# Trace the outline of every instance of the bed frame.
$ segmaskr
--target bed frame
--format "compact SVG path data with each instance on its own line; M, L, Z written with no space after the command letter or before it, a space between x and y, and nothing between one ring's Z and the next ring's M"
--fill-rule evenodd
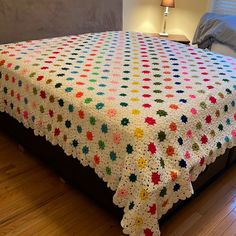
M25 0L18 1L12 0L0 0L0 18L4 20L0 20L0 43L14 42L24 40L57 36L80 33L122 29L122 0L69 0L65 1L59 0L51 0L49 4L47 0L33 0L29 1ZM7 114L0 112L0 130L14 138L23 146L32 153L49 166L56 171L56 173L68 182L73 184L81 189L81 190L118 217L121 218L122 214L122 210L117 207L112 203L112 199L114 192L107 188L105 183L98 177L90 167L83 167L78 160L67 156L59 146L53 146L43 137L35 136L32 129L27 129L21 124ZM227 151L205 170L194 183L194 189L198 191L212 180L218 174L222 172L236 161L236 148ZM177 209L176 205L173 209Z
M5 113L0 113L0 131L1 131L13 138L25 149L41 160L46 165L56 172L57 175L67 182L78 188L93 200L120 219L121 219L124 211L113 204L112 199L114 192L107 188L106 183L101 180L95 173L92 168L82 166L79 161L71 156L68 157L64 152L61 147L52 145L43 137L39 136L35 136L32 129L27 129L19 122ZM217 175L220 175L234 163L236 163L236 147L230 150L228 148L224 155L217 158L215 162L208 166L204 172L200 174L197 180L193 184L194 189L196 194L199 192L205 187L211 183L212 181L216 179ZM161 219L164 221L177 210L184 202L179 202Z

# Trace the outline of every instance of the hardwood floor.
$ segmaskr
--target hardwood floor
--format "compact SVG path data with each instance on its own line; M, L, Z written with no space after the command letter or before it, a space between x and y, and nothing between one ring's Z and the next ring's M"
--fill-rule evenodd
M122 230L119 224L118 220L81 193L70 186L61 182L58 176L35 158L26 152L24 153L19 150L18 145L4 134L0 133L0 236L20 235L25 236L37 235L41 236L48 235L85 236L89 235L100 236L117 236L122 235ZM163 224L161 228L163 236L167 236L171 235L178 236L183 235L190 236L199 235L204 236L217 235L231 236L236 235L236 165L235 165L215 182L204 191L192 200L176 214Z

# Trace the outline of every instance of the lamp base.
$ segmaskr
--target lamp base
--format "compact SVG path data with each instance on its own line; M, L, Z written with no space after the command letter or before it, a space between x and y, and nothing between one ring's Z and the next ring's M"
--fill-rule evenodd
M159 33L160 37L168 37L169 34L167 33Z

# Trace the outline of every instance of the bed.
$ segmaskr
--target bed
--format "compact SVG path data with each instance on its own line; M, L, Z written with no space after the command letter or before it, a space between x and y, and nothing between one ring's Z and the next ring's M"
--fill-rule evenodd
M222 15L212 12L208 12L203 15L199 23L194 36L193 40L193 44L197 44L199 48L208 49L214 52L225 55L236 57L236 15Z
M73 181L78 182L91 194L99 198L99 191L104 201L113 195L109 189L104 195L104 184L114 191L113 202L124 210L124 215L121 223L125 233L132 235L159 235L158 220L177 202L193 195L193 180L197 189L216 173L231 165L235 158L236 132L236 119L235 98L236 94L235 59L214 54L180 44L137 33L117 31L108 31L100 33L91 33L6 44L0 46L0 91L1 128L12 134L33 152L43 153L42 158L56 166L60 173ZM35 135L43 136L50 142L63 148L53 147L38 137L32 139L32 129ZM62 149L75 158L69 158L62 154ZM92 167L97 175L88 168L82 168L80 164ZM213 162L204 175L198 176ZM100 182L96 176L100 177L106 184ZM20 123L30 129L26 130Z
M214 42L214 44L213 42L210 50L213 52L214 52L224 55L230 56L236 58L236 50L235 50L228 46L224 44L218 42Z

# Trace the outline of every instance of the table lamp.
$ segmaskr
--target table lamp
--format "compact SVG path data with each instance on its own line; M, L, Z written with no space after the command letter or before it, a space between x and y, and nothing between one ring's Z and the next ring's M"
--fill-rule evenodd
M168 15L169 11L169 7L172 8L176 7L175 6L175 0L162 0L161 2L161 6L165 7L164 17L163 32L159 33L160 36L164 37L168 37L168 33L166 32L167 20Z

